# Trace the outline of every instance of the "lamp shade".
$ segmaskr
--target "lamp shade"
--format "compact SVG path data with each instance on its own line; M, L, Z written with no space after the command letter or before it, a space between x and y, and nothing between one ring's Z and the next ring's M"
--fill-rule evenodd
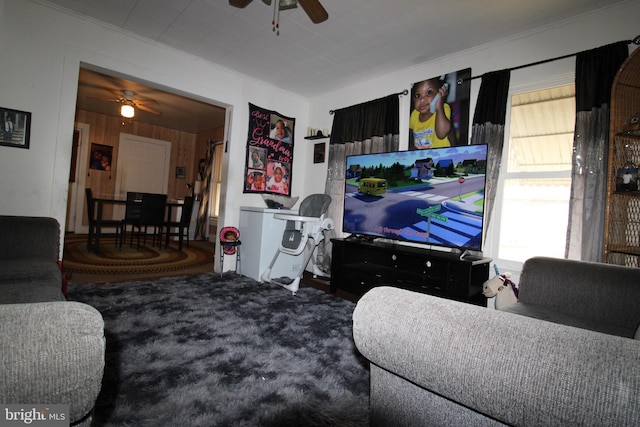
M124 104L121 107L121 113L122 117L129 118L130 118L134 117L135 113L134 107L132 105Z

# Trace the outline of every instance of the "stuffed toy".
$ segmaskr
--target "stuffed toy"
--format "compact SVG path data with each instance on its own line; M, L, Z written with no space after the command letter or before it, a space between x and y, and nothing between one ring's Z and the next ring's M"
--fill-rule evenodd
M508 278L512 275L509 273L502 273L504 274L499 274L483 283L483 295L488 298L496 297L495 304L495 308L498 310L505 308L518 302L518 287Z
M640 112L636 112L635 114L631 116L624 122L623 127L623 132L637 134L640 130Z

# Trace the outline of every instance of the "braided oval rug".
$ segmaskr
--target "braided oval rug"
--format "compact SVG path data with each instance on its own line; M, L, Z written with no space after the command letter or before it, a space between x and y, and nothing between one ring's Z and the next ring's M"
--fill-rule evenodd
M87 248L87 235L66 235L64 244L63 261L64 272L71 283L106 283L180 275L198 274L213 271L215 244L211 242L201 241L189 241L189 248L184 242L182 251L177 251L177 242L171 240L168 248L159 249L148 240L147 245L138 247L135 243L131 247L126 243L120 248L116 245L114 237L101 238L100 250L96 252L90 252Z

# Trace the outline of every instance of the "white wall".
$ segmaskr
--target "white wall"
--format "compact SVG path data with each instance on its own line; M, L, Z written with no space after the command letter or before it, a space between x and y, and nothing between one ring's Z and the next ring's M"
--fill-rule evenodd
M294 180L292 190L295 195L305 188L304 160L309 157L305 141L308 101L297 95L227 70L217 65L106 25L65 13L30 1L18 0L0 0L0 106L32 113L30 150L0 146L0 215L54 216L63 225L65 221L68 180L79 67L82 62L169 88L187 96L230 108L232 119L227 131L230 149L224 158L224 170L228 173L223 192L227 197L221 208L220 226L238 224L240 205L264 206L260 196L243 194L244 154L246 146L248 102L297 118L294 155Z
M375 78L341 90L330 92L311 99L311 109L308 116L312 118L311 127L331 128L332 118L328 111L357 104L409 89L413 82L471 67L473 77L487 72L510 68L571 54L619 41L632 39L639 34L638 17L640 13L640 1L629 1L592 13L583 15L512 38L481 46ZM573 81L575 57L533 67L516 70L511 73L511 87L526 87L533 82L546 81L552 84L556 82ZM400 137L400 149L407 149L410 106L409 96L403 96L401 100ZM471 86L470 120L472 119L481 79L474 79ZM306 194L324 190L324 180L307 180ZM488 240L493 235L491 226L487 232ZM485 256L494 257L487 249L485 244ZM455 29L451 29L450 37L455 37Z

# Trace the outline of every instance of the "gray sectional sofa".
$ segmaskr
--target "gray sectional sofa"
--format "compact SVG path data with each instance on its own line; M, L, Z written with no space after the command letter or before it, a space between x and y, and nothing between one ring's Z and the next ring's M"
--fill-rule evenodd
M32 217L0 216L0 404L69 404L70 425L89 426L91 421L92 410L101 387L104 368L105 344L103 319L99 312L86 304L66 301L62 288L62 277L58 262L59 258L60 230L58 222L54 218Z
M354 338L358 349L371 363L371 424L379 426L485 426L504 425L527 426L640 426L640 340L633 339L640 322L640 269L540 257L526 261L520 280L519 302L507 312L494 310L390 287L374 288L360 299L354 312Z

